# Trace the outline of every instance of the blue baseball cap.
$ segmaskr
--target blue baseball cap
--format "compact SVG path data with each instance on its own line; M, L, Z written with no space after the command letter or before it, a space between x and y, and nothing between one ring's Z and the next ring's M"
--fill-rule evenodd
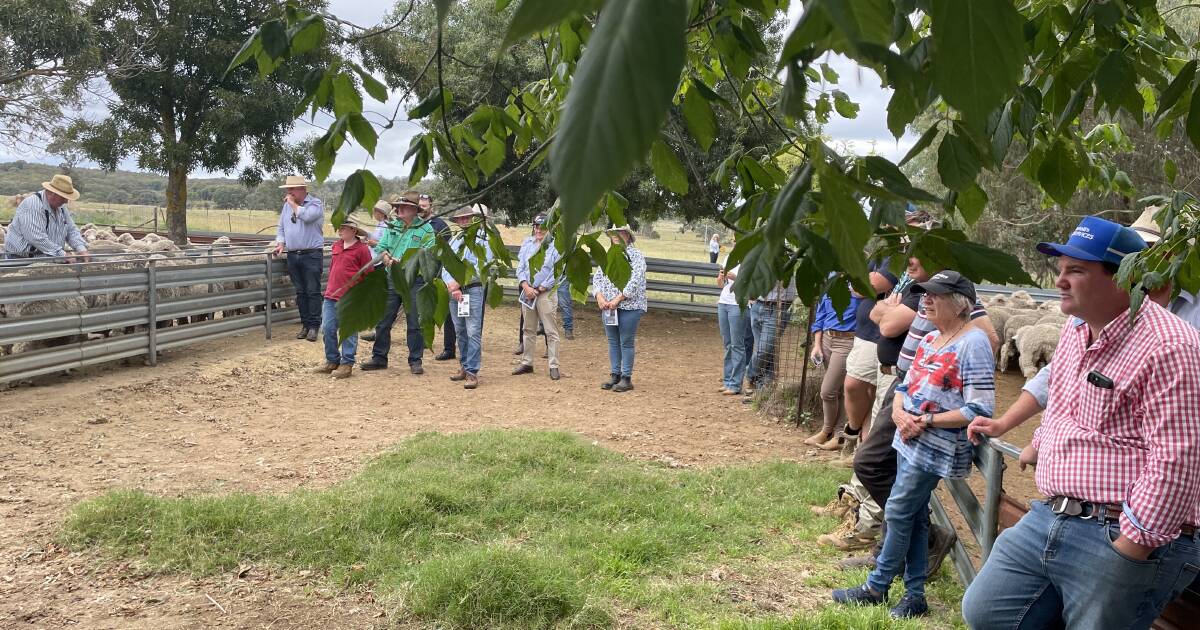
M1147 248L1147 244L1137 232L1114 222L1093 216L1084 217L1065 244L1043 242L1037 244L1037 249L1040 253L1050 256L1066 256L1080 260L1119 264L1125 256Z

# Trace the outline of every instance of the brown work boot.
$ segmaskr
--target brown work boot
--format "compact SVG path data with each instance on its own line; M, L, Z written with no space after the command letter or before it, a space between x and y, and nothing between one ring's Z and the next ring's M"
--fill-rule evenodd
M831 517L844 519L852 507L839 498L823 506L810 506L810 510L814 515Z
M467 376L465 370L461 369L455 374L450 376L449 379L450 381L457 382L465 380Z
M822 430L804 440L804 444L812 446L817 446L826 442L832 437L832 433Z
M835 435L829 439L829 440L817 445L819 449L827 451L836 451L841 449L844 443L844 438L841 436Z
M837 465L845 468L853 468L854 456L860 438L858 434L851 436L846 436L841 451L841 456L836 462Z
M333 378L338 379L345 379L351 376L353 367L352 364L340 364L332 374Z
M330 362L326 362L321 366L314 369L314 373L329 374L335 371L339 367L337 363Z
M478 379L477 375L469 373L465 373L465 380L463 385L464 389L472 390L478 388Z
M871 534L853 531L848 532L836 532L823 535L817 538L817 543L826 546L831 546L843 551L851 551L871 548L878 541L878 533Z

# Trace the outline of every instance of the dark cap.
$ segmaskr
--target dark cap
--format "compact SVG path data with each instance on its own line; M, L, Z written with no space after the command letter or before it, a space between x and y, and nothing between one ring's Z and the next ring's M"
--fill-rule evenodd
M1096 216L1089 216L1083 218L1066 243L1060 244L1043 242L1037 244L1037 249L1040 253L1050 256L1065 256L1086 261L1119 264L1125 256L1148 248L1146 242L1135 230Z
M544 214L540 213L534 217L532 223L536 226L545 224L548 217Z
M957 272L952 270L944 270L932 276L929 281L914 284L911 290L913 294L927 293L942 295L955 293L965 296L972 302L976 301L977 296L974 284L968 279Z

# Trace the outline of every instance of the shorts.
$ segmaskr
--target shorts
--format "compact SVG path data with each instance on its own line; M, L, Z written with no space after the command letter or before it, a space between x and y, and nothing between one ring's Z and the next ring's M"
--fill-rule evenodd
M860 381L873 385L877 383L877 373L879 365L876 343L854 337L852 348L846 360L846 375Z

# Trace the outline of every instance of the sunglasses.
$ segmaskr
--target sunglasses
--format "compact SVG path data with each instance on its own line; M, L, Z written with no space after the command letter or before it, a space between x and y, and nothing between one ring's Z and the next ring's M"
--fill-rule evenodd
M292 224L297 223L297 217L294 215L293 214L290 218Z
M425 200L432 200L432 199L431 195L427 194L420 194L418 199Z

